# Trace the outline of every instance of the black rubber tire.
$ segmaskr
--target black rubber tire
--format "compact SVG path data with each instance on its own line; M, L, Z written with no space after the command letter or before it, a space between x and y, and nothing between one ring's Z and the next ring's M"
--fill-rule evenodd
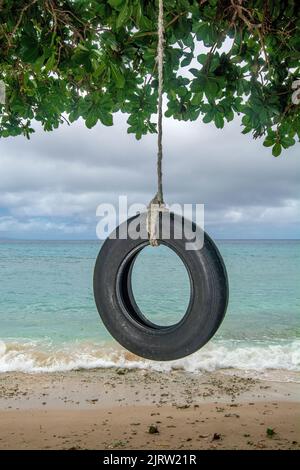
M191 295L188 308L183 318L176 325L166 326L161 326L153 324L143 316L135 302L131 287L131 274L133 265L137 255L150 242L141 238L135 240L131 239L109 238L104 242L97 258L94 273L94 295L98 311L104 324L113 337L123 346L133 353L148 359L164 361L182 358L198 350L208 342L218 329L225 315L228 301L228 281L225 266L217 247L208 235L204 232L204 244L200 250L185 250L187 238L179 239L172 238L159 240L161 243L173 249L182 260L189 275L191 286ZM182 217L171 214L171 234L174 233L175 225L184 223ZM140 224L145 224L145 214L141 214L129 219L128 223L137 218ZM116 229L116 234L120 228L124 228L123 224Z

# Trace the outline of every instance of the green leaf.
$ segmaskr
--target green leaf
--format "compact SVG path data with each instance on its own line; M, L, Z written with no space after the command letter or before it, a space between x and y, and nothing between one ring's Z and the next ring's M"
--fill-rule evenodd
M108 126L112 126L113 124L113 119L112 114L106 113L100 111L99 114L100 121L101 121L103 125Z
M121 26L123 26L126 21L129 17L130 16L130 12L128 7L128 3L127 0L119 15L117 19L116 26L118 30Z
M44 64L45 60L45 56L44 54L40 56L34 61L34 62L32 66L34 71L37 73L39 73L41 70Z
M218 87L217 83L213 80L212 79L208 79L206 82L204 91L208 99L214 99L218 91Z
M185 46L189 47L190 49L194 49L194 41L192 33L191 35L190 33L187 37L183 38L183 42Z
M210 63L209 70L210 72L214 72L219 66L220 62L219 59L220 58L216 56L214 57L213 57Z
M90 129L95 126L98 120L97 115L90 113L85 122L87 127Z
M119 65L113 64L115 63L110 63L110 67L112 75L113 80L114 79L117 88L124 88L125 84L125 78L122 72L118 66Z
M223 114L217 113L216 113L214 118L215 124L217 128L223 128L224 126L224 119L222 115Z
M33 63L38 59L39 55L39 50L38 43L29 40L25 41L24 41L20 49L20 55L23 61L27 63Z
M275 157L277 157L281 154L282 148L280 143L276 143L273 147L272 151L272 155Z
M210 111L204 116L203 121L204 123L208 123L212 121L214 117L214 112L212 111Z
M193 53L185 53L185 58L182 60L181 65L183 67L190 65L191 62L193 58Z
M264 140L263 145L266 147L270 147L274 145L274 140L268 137Z
M281 139L281 143L284 148L289 148L289 147L294 145L295 143L295 139L291 137L287 136L285 136Z
M114 8L118 8L123 4L125 0L108 0L108 3Z
M55 54L52 54L47 61L45 65L45 71L48 72L54 68L56 61L56 59Z
M197 39L200 41L202 40L205 42L207 42L209 38L209 25L205 23L200 23L195 29Z
M194 106L199 106L202 101L203 97L203 93L199 92L197 93L195 93L191 101L191 104Z
M204 65L204 62L205 64L207 58L207 54L203 54L203 53L197 56L197 60L200 64Z
M200 71L198 69L192 68L188 70L190 71L189 72L195 77L198 78L200 74Z
M173 115L173 111L171 109L167 109L169 110L166 110L165 115L167 117L171 117Z
M232 121L234 118L234 113L232 109L230 109L225 112L225 116L228 122Z

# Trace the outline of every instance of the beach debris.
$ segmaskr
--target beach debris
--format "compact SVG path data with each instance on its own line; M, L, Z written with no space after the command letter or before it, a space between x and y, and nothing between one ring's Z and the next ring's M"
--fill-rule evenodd
M208 438L209 436L209 434L201 434L200 433L199 438Z
M125 375L127 373L127 369L123 369L120 368L116 369L116 374L119 375Z
M86 403L87 402L91 404L94 404L98 402L99 399L98 398L94 398L92 399L86 399Z
M257 448L264 449L266 448L266 446L263 441L261 441L257 443L256 446Z
M219 433L214 433L213 436L212 441L219 440L221 439L221 434Z
M148 433L151 434L158 434L159 432L158 427L155 425L150 425L148 429Z
M228 413L223 416L227 418L230 417L228 418L232 417L239 418L240 416L239 414L233 413Z
M118 441L114 441L109 447L110 448L115 448L124 447L126 444L126 442L119 440Z
M225 409L223 407L219 407L217 405L216 409L216 412L224 412Z
M268 437L273 437L276 433L273 428L267 428L266 433Z

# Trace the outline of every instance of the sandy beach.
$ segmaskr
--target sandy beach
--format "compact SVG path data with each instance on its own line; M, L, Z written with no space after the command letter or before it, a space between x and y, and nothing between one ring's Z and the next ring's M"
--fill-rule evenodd
M229 371L209 373L198 375L176 370L169 373L140 370L116 369L98 369L89 371L85 370L62 373L32 374L14 373L0 374L0 449L194 449L300 449L300 425L299 382L268 381L246 377L244 373Z

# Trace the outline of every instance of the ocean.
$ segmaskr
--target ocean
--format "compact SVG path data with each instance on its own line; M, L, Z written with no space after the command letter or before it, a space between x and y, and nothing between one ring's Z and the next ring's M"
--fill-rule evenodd
M214 338L202 349L189 357L173 362L159 363L139 358L128 353L115 342L103 326L94 303L92 285L94 263L101 245L101 241L0 241L0 372L21 371L30 373L113 367L147 368L165 371L175 368L194 373L219 370L240 370L248 373L276 377L277 372L284 373L286 380L299 380L300 361L300 240L225 240L216 242L227 266L230 288L230 299L226 317ZM158 248L146 247L137 259L133 274L133 287L136 300L144 314L159 324L173 324L184 314L189 299L189 285L186 271L178 257L168 248L162 246Z

